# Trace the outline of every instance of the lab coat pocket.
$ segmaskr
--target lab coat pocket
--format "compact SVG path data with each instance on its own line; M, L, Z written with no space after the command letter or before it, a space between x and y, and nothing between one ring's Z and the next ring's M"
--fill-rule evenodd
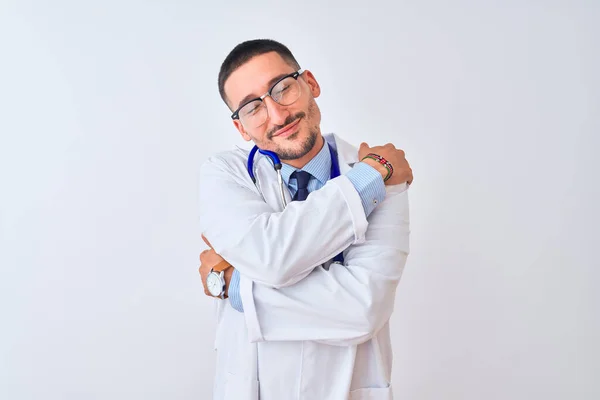
M391 385L383 388L362 388L354 390L350 392L349 400L393 400L393 395Z
M223 400L259 400L259 384L257 380L244 376L240 376L229 373L228 372L225 384L224 396Z

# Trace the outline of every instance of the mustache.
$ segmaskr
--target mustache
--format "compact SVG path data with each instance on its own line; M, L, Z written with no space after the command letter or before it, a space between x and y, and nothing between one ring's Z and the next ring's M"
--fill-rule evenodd
M279 130L289 125L297 120L306 116L307 115L303 112L299 112L294 115L290 115L284 122L283 125L277 125L268 131L266 136L269 140L273 138L274 134Z

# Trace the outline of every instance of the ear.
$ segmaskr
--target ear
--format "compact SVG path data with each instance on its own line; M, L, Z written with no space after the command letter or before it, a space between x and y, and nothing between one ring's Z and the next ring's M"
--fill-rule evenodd
M305 81L309 87L312 95L315 98L319 97L321 90L319 85L316 79L310 70L306 70L302 75Z
M244 140L247 141L251 141L252 139L247 133L244 128L240 121L237 119L235 120L233 120L234 125L241 135Z

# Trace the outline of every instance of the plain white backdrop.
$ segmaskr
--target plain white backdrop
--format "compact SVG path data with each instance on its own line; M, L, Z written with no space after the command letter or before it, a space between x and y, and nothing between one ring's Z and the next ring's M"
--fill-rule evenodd
M112 0L100 2L2 0L0 12L0 399L12 400L41 399L210 399L213 374L213 315L197 273L197 255L203 247L197 227L197 168L210 154L242 143L217 92L217 70L229 50L241 41L265 36L288 44L304 69L310 69L320 82L324 133L334 131L356 145L364 140L373 145L391 142L404 149L416 175L411 192L412 251L400 287L392 323L395 350L393 383L398 400L600 399L599 238L599 136L600 3L596 1L438 1L294 3Z

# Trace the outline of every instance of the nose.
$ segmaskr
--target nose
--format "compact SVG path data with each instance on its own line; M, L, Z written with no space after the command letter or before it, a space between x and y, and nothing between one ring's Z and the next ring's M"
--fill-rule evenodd
M275 125L283 125L286 119L290 114L290 113L286 106L282 106L277 103L268 95L264 100L266 106L268 111L269 118L271 123Z

